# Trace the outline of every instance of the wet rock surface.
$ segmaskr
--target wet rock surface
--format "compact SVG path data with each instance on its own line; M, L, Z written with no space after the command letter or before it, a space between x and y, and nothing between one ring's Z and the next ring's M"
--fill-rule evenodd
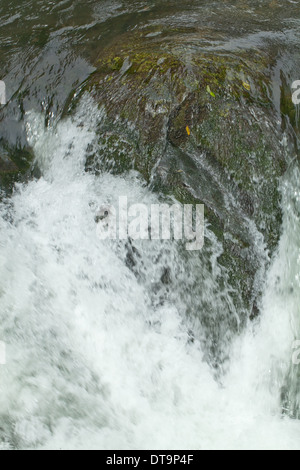
M133 169L139 171L150 186L161 194L175 196L181 203L205 203L207 222L224 248L218 259L228 270L234 292L242 293L244 312L242 322L255 317L259 302L258 278L267 260L267 253L272 254L279 240L281 221L279 182L287 167L286 149L282 142L283 136L280 116L272 100L272 82L271 69L276 64L271 52L240 50L234 53L191 51L192 38L172 30L171 38L157 39L154 31L148 32L127 34L103 51L95 63L96 71L85 88L97 101L104 111L104 118L99 130L99 152L89 154L85 169L99 173L109 170L117 174ZM262 255L263 242L267 251ZM236 296L236 302L240 303L240 296Z
M0 190L6 194L10 194L13 189L15 183L22 180L26 174L29 174L33 159L33 153L31 149L27 147L10 147L4 142L0 140Z

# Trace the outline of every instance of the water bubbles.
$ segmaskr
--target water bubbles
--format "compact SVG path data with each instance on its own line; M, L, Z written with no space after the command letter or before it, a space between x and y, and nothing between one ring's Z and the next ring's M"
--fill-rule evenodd
M226 271L219 261L223 246L208 229L204 254L188 254L170 241L141 242L112 240L102 241L97 237L95 218L100 203L117 201L120 195L128 194L129 201L149 204L158 202L158 195L152 194L134 172L121 176L103 174L99 177L85 172L84 166L88 146L96 149L98 124L103 113L85 96L74 117L61 122L53 129L46 129L41 116L30 112L26 118L27 135L42 173L42 178L19 187L10 200L10 206L0 205L1 238L0 243L0 338L8 344L6 366L0 366L0 448L158 448L299 448L300 431L292 422L282 419L278 397L284 376L291 332L289 317L297 307L294 296L285 289L299 273L299 265L292 257L294 246L289 252L289 244L299 243L299 230L291 235L287 217L279 254L271 271L263 307L265 313L258 330L241 334L231 352L230 370L223 378L222 388L214 377L216 372L208 364L211 347L217 340L208 331L219 332L224 344L228 343L229 334L224 321L229 310L238 326L240 319L232 304L232 295L226 283ZM265 257L263 241L257 238L257 246ZM296 184L291 193L298 201L299 193ZM221 277L225 283L222 291L218 282Z

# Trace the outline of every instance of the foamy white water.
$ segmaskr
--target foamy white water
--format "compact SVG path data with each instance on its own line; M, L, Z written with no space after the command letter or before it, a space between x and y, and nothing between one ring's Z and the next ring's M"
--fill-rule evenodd
M282 241L269 273L263 304L262 319L236 340L231 355L230 368L221 385L214 380L214 373L204 360L204 333L198 330L199 340L190 341L191 320L186 317L186 301L197 318L197 304L177 290L167 293L160 280L168 265L180 280L189 277L199 282L199 296L206 297L218 309L224 301L231 305L230 293L217 294L216 278L221 271L216 255L221 249L211 233L206 232L212 246L213 268L211 273L203 261L189 258L189 271L182 261L179 248L170 242L143 243L133 248L135 269L128 262L128 243L100 241L97 236L95 214L100 203L117 201L119 195L128 195L133 202L151 203L157 201L134 172L123 178L107 175L96 177L83 171L87 147L95 142L97 122L101 121L101 113L87 97L74 118L59 123L56 130L44 130L42 116L32 113L27 116L28 139L33 146L43 177L18 188L12 198L0 207L0 277L0 339L7 343L7 364L0 367L0 448L73 449L212 449L217 448L300 449L300 422L282 417L280 394L291 366L292 344L299 331L299 259L300 249L298 207L299 200L297 172L291 170L284 191L285 212Z

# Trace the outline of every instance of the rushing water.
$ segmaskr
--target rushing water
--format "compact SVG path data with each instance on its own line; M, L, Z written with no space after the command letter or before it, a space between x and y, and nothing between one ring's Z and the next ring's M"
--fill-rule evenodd
M62 106L57 96L62 99L93 70L84 59L73 58L62 67L58 63L69 55L60 48L61 34L68 41L69 31L84 31L81 43L89 40L88 31L93 28L108 41L107 23L115 19L120 31L133 21L132 16L138 10L146 21L157 21L155 2L145 9L143 2L132 2L128 9L123 2L86 2L85 15L80 16L80 3L64 1L54 5L43 2L27 2L26 13L17 7L9 13L9 2L6 6L3 28L8 48L14 30L9 28L22 16L43 30L44 26L35 19L45 8L50 13L46 36L39 37L44 48L44 62L35 58L34 33L26 47L20 42L7 68L7 77L14 77L12 87L31 90L22 117L22 133L34 150L35 158L41 174L39 178L17 186L14 194L0 204L0 338L7 344L7 364L0 367L0 449L24 448L47 449L90 448L117 449L172 448L177 449L244 448L300 449L300 424L288 403L298 403L298 367L292 367L293 342L300 337L300 178L298 164L291 164L282 184L283 223L281 240L270 266L265 284L260 318L235 339L228 352L230 358L226 373L216 375L206 356L206 336L197 322L197 309L210 305L210 310L219 309L227 302L239 322L239 312L235 312L226 278L226 273L216 260L223 249L207 227L206 247L201 256L183 255L180 246L171 242L149 242L134 243L98 240L95 216L100 203L117 201L118 195L127 195L132 202L156 203L158 199L134 172L122 177L108 174L96 176L85 171L86 154L97 141L97 126L102 118L101 111L89 96L84 96L74 116L58 121ZM17 112L13 103L5 109L1 125L2 134L12 139L19 137L19 128L9 133L10 125ZM45 100L54 89L57 95L52 109L53 125L45 126ZM167 17L184 21L172 2L166 2ZM28 75L21 80L19 60L28 54ZM254 24L264 20L257 13L262 2L253 2ZM224 277L225 289L219 293L217 278ZM53 81L53 69L58 73L58 88ZM54 67L45 74L51 57ZM35 77L44 73L46 83ZM274 25L283 18L274 16ZM256 248L264 253L264 244ZM191 2L201 6L205 2ZM295 2L287 2L292 9Z
M1 435L3 447L82 448L90 447L115 448L295 448L299 447L300 429L298 422L282 417L279 399L291 361L293 340L296 336L299 313L299 241L299 222L295 196L299 180L297 173L292 173L285 189L285 215L284 230L278 254L270 271L264 298L264 310L261 322L237 341L232 355L230 371L221 385L216 382L210 369L204 361L200 342L189 340L189 325L182 317L182 300L179 293L174 293L173 301L156 305L151 298L149 283L155 283L166 262L176 263L176 247L159 245L152 249L152 260L147 246L138 246L145 276L136 277L125 264L125 247L117 243L101 242L97 236L94 205L109 198L113 200L120 194L128 194L135 200L153 202L155 198L133 173L125 179L106 175L100 179L84 172L86 147L95 138L95 122L101 117L90 99L86 98L76 116L58 125L56 132L44 130L42 115L34 114L27 115L27 129L44 177L18 188L11 200L1 206L1 260L1 334L7 341L8 364L0 368L1 386ZM292 191L290 187L291 179L295 186ZM215 282L211 273L209 282Z

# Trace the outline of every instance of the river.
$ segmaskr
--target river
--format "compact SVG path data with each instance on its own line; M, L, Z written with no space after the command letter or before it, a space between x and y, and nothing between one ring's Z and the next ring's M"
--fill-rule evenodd
M260 315L231 341L225 370L218 374L206 358L204 334L197 321L199 298L205 298L211 309L233 304L229 285L219 294L217 280L225 269L217 263L222 247L210 228L205 229L211 248L202 254L182 254L180 247L172 241L136 241L133 246L127 241L100 241L94 217L100 204L106 201L116 202L119 196L127 195L130 201L154 205L159 199L134 170L124 175L88 173L85 167L87 153L95 143L103 112L88 93L84 93L74 114L62 119L69 96L94 72L95 47L105 47L117 34L163 20L178 26L210 25L212 37L202 47L232 50L244 43L271 44L279 50L281 65L291 80L300 79L300 64L293 64L299 33L299 2L282 1L216 2L193 1L187 2L72 1L48 2L41 0L21 2L2 0L0 8L0 78L6 82L9 104L1 109L0 134L13 145L25 141L33 148L38 175L17 185L13 193L0 201L0 340L6 343L6 364L0 366L0 449L300 449L300 431L298 403L299 366L292 364L294 342L300 339L300 176L298 161L293 157L280 184L283 218L280 242L260 279L263 290ZM258 237L256 249L268 258L263 241ZM171 282L161 282L166 269ZM128 251L134 259L134 270L128 261ZM20 95L23 99L22 110L19 105Z

